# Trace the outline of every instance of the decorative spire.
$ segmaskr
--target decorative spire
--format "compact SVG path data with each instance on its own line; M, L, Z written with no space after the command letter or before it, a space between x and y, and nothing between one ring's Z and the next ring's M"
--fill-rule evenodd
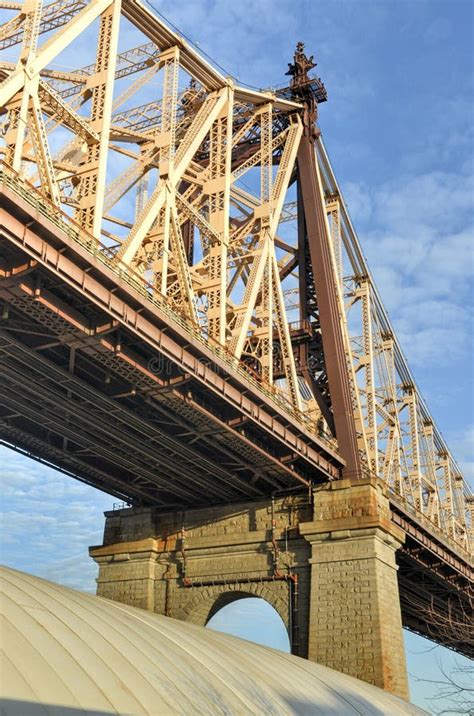
M311 80L308 75L308 71L317 66L313 60L314 56L313 55L308 58L304 51L304 43L298 41L294 55L294 63L288 63L288 70L285 74L292 76L291 86L292 87L307 83Z
M288 71L285 73L292 78L289 86L284 88L277 92L278 95L287 99L295 100L305 106L307 117L309 124L314 124L317 118L318 110L317 111L318 104L327 100L327 91L320 77L313 76L309 76L309 71L318 66L314 61L314 56L307 57L304 51L304 43L298 41L294 55L293 63L288 63Z

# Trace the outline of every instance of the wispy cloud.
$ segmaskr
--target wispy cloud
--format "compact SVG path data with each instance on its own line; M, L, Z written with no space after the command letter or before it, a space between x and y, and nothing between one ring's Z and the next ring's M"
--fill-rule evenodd
M474 485L474 422L465 426L464 429L454 434L450 435L450 443L466 478Z
M466 356L471 349L472 329L469 307L472 295L473 260L472 243L474 232L472 221L472 200L474 185L472 174L436 171L429 173L404 175L374 188L365 183L351 183L346 188L346 197L350 211L360 229L363 247L383 298L388 307L400 339L412 364L420 366L435 361L438 367L446 366L455 358Z
M87 546L102 543L104 519L102 511L113 508L113 498L42 465L19 455L5 448L0 448L0 459L2 483L1 549L2 562L79 589L95 591L96 566L88 557Z

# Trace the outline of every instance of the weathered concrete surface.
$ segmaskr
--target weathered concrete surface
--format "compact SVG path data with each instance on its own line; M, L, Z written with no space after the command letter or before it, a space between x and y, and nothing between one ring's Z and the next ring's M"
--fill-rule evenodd
M90 554L99 566L97 595L203 626L223 605L247 596L262 597L275 608L287 627L293 653L327 665L381 687L404 698L408 694L395 560L395 551L403 539L402 533L391 524L387 501L381 482L344 480L327 485L311 494L181 512L162 513L152 508L131 508L107 513L103 546L90 548Z

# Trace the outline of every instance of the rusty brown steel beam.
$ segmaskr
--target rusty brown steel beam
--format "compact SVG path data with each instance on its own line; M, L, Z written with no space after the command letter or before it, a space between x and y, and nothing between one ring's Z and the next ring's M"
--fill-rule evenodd
M313 138L310 133L312 127L308 126L300 144L297 161L306 229L313 270L318 293L318 304L325 361L331 395L332 410L337 440L342 454L346 462L344 473L350 477L362 477L363 473L357 439L350 385L348 375L347 359L341 327L341 308L338 304L326 225L326 220L317 165Z
M418 570L407 573L403 559L397 558L399 566L398 578L402 621L404 627L469 658L473 658L474 654L474 625L472 617L472 606L462 600L460 595L447 592L443 595L436 593L429 572L422 573Z
M24 432L15 427L3 424L0 428L0 445L41 463L90 486L100 489L109 494L133 505L138 505L150 498L150 495L134 486L130 486L126 492L123 491L123 484L112 476L84 462L79 455L71 455Z

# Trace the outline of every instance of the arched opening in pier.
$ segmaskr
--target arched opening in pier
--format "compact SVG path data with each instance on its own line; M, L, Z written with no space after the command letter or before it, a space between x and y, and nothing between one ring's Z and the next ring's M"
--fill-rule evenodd
M206 626L214 630L226 633L289 653L291 649L287 628L282 618L276 609L264 599L244 592L226 592L218 597L210 611Z

